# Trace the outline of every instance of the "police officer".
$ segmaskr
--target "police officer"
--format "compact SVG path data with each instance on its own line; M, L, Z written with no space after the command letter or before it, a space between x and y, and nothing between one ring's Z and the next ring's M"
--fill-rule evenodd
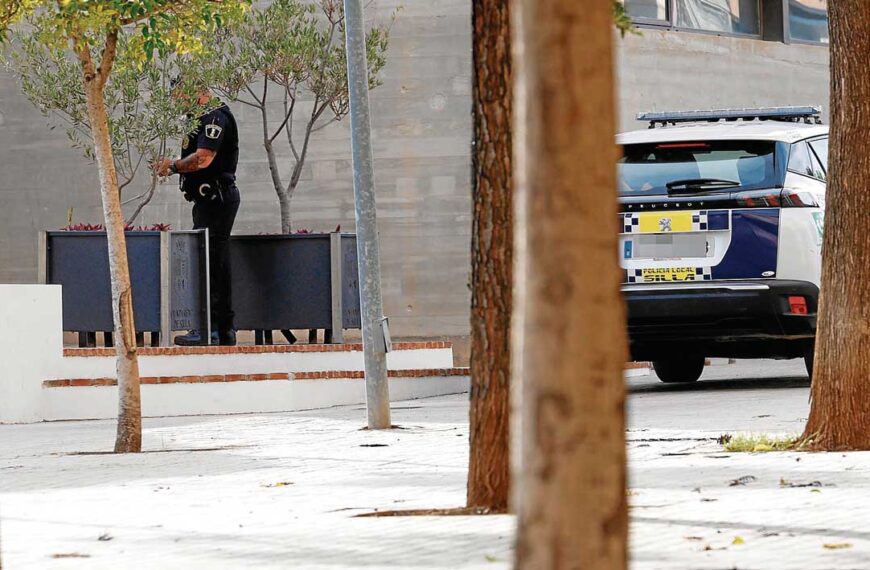
M180 174L180 189L187 200L193 203L193 229L209 228L211 289L211 344L236 345L231 296L229 253L229 238L240 203L240 194L235 182L235 175L239 156L237 124L226 103L220 102L217 107L199 118L197 130L183 139L180 159L161 158L155 166L158 176ZM186 346L205 343L199 330L175 338L175 344ZM203 89L197 96L199 105L207 105L215 99L208 90Z

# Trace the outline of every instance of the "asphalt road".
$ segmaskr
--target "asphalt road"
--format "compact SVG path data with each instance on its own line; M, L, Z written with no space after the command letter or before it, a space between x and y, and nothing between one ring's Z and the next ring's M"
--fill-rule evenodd
M633 429L660 429L766 433L780 432L793 433L801 432L809 410L809 382L802 359L786 361L762 360L739 360L735 364L708 366L698 382L690 384L663 384L652 371L649 376L628 379L628 428Z

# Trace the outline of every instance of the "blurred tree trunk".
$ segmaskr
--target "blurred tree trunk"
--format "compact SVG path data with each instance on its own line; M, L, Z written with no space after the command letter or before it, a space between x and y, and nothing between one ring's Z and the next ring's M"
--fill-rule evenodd
M840 0L829 4L829 18L831 41L831 122L829 169L823 248L821 296L811 399L811 410L803 437L818 449L829 450L870 449L870 282L870 226L867 215L870 210L870 155L862 150L867 145L867 133L870 128L870 75L870 5L860 0Z
M627 564L627 524L623 370L627 355L624 310L619 287L616 170L613 38L613 5L608 2L579 2L575 0L518 0L515 38L517 112L515 126L517 203L516 260L514 374L515 428L519 447L514 482L518 525L516 569L622 570Z
M473 86L474 145L472 152L473 170L473 191L470 436L470 458L467 491L467 506L485 508L495 511L506 511L508 505L510 466L508 444L509 432L510 322L512 290L513 209L511 124L512 118L512 99L509 0L474 0L472 4L474 81Z

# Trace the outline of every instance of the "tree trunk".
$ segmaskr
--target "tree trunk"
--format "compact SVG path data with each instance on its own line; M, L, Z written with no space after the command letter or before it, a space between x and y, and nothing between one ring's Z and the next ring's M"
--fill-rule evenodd
M858 0L842 0L829 3L829 18L831 41L831 109L830 150L822 263L821 296L816 345L816 354L811 393L811 409L803 437L819 450L870 450L870 272L870 225L866 219L870 208L870 155L861 150L866 146L870 120L867 107L870 96L870 77L867 72L870 53L870 11L866 2Z
M260 108L262 120L263 136L263 143L267 156L270 173L274 189L279 200L281 220L282 233L289 233L291 230L291 221L290 200L282 182L276 154L270 137L268 125L268 116L264 98L263 107Z
M132 291L128 264L123 215L119 197L117 176L111 148L104 94L98 75L91 70L84 69L84 80L88 117L94 141L107 236L115 330L114 338L119 399L119 413L115 449L115 453L141 452L141 408L140 385L132 301Z
M520 438L514 482L518 527L516 563L517 569L551 569L618 570L626 568L627 549L626 464L624 428L624 365L627 355L624 309L619 288L616 172L612 5L608 2L579 2L575 0L520 0L517 4L515 47L517 110L515 128L517 197L514 364L515 432Z
M513 209L511 121L512 117L512 99L509 0L474 0L472 5L474 78L473 87L474 132L473 163L473 191L470 434L470 454L466 506L488 508L494 511L506 511L508 506L510 471L509 451L510 323L512 288Z
M292 229L292 220L291 197L290 193L286 192L283 189L279 195L279 200L281 220L282 233L287 234L291 233Z

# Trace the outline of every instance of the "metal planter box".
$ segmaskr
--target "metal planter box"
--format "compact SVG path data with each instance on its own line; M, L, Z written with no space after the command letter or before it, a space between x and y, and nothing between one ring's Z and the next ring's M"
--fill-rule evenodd
M126 233L128 260L132 283L134 315L137 332L152 332L152 341L159 332L161 344L169 344L171 332L193 329L208 330L210 317L207 230L170 232L148 231L132 231ZM65 331L84 333L110 332L114 329L106 232L88 231L54 231L40 233L39 282L62 285L63 327Z
M343 342L343 329L357 329L361 328L356 239L355 234L326 234L264 235L233 236L231 240L232 292L236 327L240 330L268 331L294 329L330 329L333 342Z

